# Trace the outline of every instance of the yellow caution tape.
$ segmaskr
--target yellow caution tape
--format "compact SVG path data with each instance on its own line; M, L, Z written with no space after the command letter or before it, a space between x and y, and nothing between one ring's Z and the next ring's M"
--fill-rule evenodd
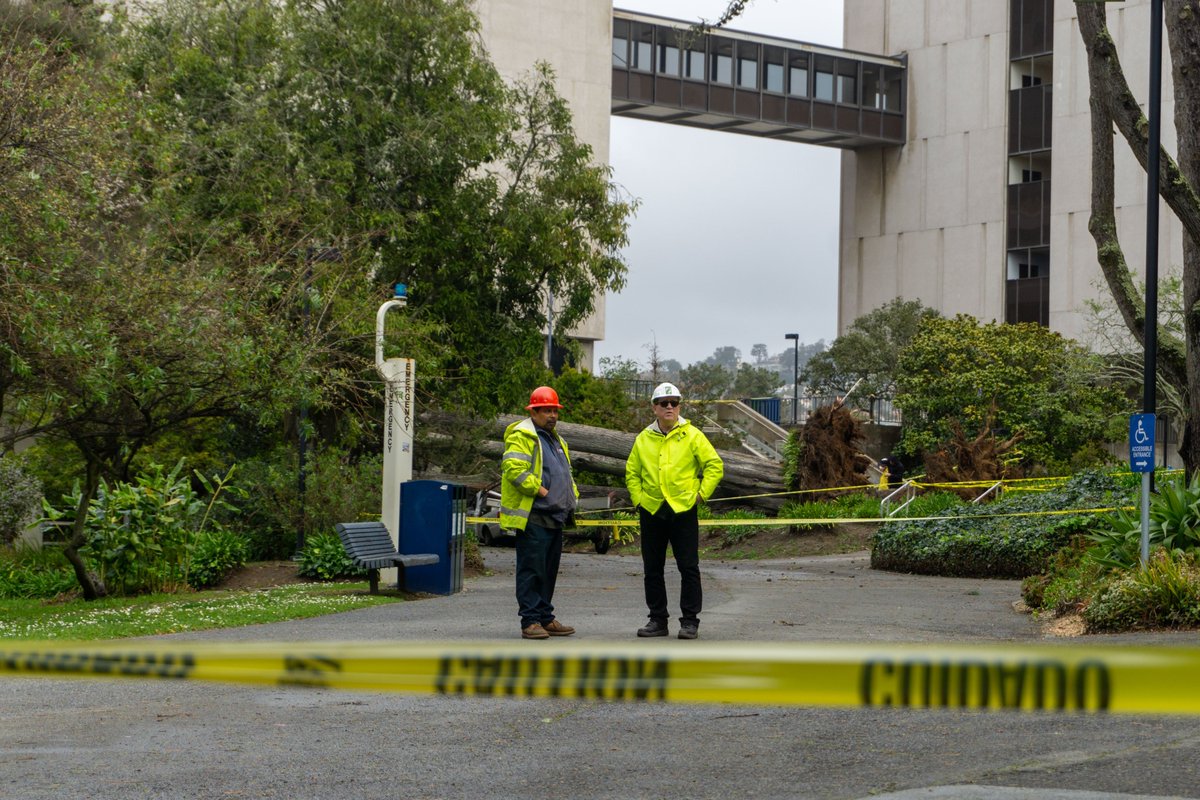
M0 675L157 678L451 695L569 698L614 701L729 703L875 708L884 707L1030 711L1200 714L1200 648L1133 648L978 645L688 643L680 646L556 640L544 643L499 643L495 642L378 644L365 642L237 643L190 642L10 643L0 646Z

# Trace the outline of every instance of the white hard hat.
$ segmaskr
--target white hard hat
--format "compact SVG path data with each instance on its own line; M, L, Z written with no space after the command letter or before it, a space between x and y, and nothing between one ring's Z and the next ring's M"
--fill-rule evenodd
M664 398L680 398L681 400L682 395L679 389L673 384L669 382L660 383L654 390L651 399L653 403Z

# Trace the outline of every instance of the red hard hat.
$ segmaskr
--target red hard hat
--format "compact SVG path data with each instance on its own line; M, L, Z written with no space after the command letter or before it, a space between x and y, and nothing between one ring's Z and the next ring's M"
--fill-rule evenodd
M557 393L553 388L546 386L539 386L531 393L529 405L525 406L527 411L537 407L553 407L562 408Z

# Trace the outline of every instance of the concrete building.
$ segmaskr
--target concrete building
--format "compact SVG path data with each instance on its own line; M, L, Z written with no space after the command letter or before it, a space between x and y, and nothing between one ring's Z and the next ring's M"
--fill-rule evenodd
M577 137L592 148L597 163L606 164L609 158L610 104L611 81L609 73L612 6L608 0L474 0L485 45L495 65L505 79L511 81L530 71L537 61L546 61L554 68L559 92L569 104L573 112ZM605 295L599 294L595 313L569 333L583 347L582 367L592 369L595 340L603 339L605 327Z
M1090 113L1086 57L1071 0L845 0L846 47L908 56L907 136L903 146L846 151L843 157L838 329L894 297L917 299L947 314L968 313L984 321L1035 321L1071 337L1087 342L1086 301L1107 295L1087 226L1090 212ZM1116 145L1116 198L1119 233L1130 267L1144 274L1146 177L1119 136ZM1144 101L1148 86L1149 0L1110 4L1109 21L1132 90ZM1163 275L1182 262L1182 228L1162 203L1158 268ZM1163 145L1174 150L1169 62L1164 65Z
M1086 302L1107 296L1087 226L1090 210L1090 153L1087 67L1072 0L845 0L844 51L774 39L769 32L719 31L699 45L673 41L670 26L688 24L614 8L607 0L476 0L486 45L502 74L512 79L541 58L555 66L561 91L575 113L579 134L603 163L608 157L609 113L842 148L838 330L894 298L917 299L945 314L966 313L985 321L1035 321L1084 342L1088 340ZM1119 233L1132 269L1145 271L1145 176L1122 141L1116 141L1116 196ZM1131 87L1142 98L1147 92L1150 0L1110 4L1109 20ZM1182 228L1164 204L1160 207L1160 274L1181 264ZM1174 150L1169 62L1163 66L1163 144ZM604 336L604 307L577 332L590 362L592 342ZM821 69L829 69L829 98L822 98Z

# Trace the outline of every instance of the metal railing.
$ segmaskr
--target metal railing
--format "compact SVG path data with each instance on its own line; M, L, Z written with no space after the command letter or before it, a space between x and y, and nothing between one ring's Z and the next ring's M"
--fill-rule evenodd
M881 516L893 517L914 501L916 497L916 487L912 480L907 480L883 498L880 503ZM903 497L908 498L894 509L891 508L892 503Z

